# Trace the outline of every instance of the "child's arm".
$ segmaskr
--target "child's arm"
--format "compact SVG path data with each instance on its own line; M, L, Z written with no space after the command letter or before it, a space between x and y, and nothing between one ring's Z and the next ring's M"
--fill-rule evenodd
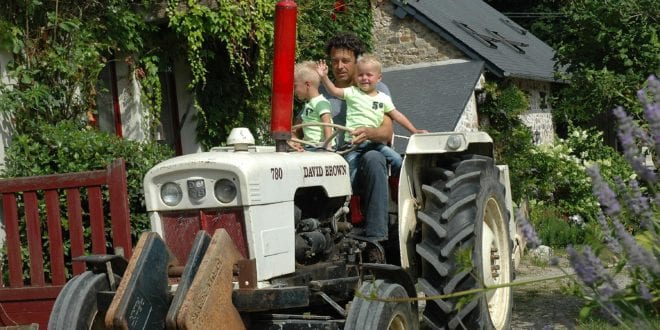
M304 138L304 135L302 127L295 128L297 129L292 130L292 133L295 138L302 139ZM300 117L296 117L294 120L294 122L293 126L297 125L302 124L302 120Z
M323 126L324 135L325 139L327 139L331 137L333 133L333 128L329 126ZM332 117L330 113L326 113L322 115L321 116L321 120L323 123L330 124L331 122Z
M325 140L329 139L332 136L333 132L333 128L329 126L323 126L324 136ZM326 113L322 115L321 116L321 121L324 123L330 124L332 121L332 117L330 113ZM329 142L327 146L328 150L332 150L333 146L333 142Z
M328 92L332 95L339 98L343 99L344 95L343 88L336 87L333 82L329 79L328 74L328 67L324 60L319 60L317 63L317 72L320 76L323 84Z
M420 133L428 133L428 131L423 129L417 129L409 120L405 115L396 109L393 109L393 110L387 113L392 119L394 121L398 123L408 130L409 132L413 134Z

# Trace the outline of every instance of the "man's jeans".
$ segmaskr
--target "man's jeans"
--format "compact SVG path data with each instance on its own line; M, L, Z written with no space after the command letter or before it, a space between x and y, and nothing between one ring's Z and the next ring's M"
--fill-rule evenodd
M393 149L382 143L378 143L367 141L362 143L354 150L348 153L344 156L349 166L350 178L354 191L356 188L355 181L355 177L361 157L367 152L373 150L380 152L385 157L387 164L390 164L392 176L398 176L402 165L402 157L395 151Z
M366 237L382 238L386 239L388 235L388 181L387 164L385 156L379 150L368 150L363 153L357 162L355 179L352 183L354 187L354 193L358 193L361 197L362 210L366 218Z

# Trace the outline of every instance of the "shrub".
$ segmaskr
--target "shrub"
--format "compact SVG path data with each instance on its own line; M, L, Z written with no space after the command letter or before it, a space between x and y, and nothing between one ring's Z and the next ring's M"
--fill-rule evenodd
M557 248L559 247L563 248L571 244L580 244L584 241L586 224L580 216L573 216L566 218L563 213L558 207L550 205L531 205L530 220L537 232L540 240L547 245Z
M655 157L656 165L660 149L660 82L651 75L647 87L639 92L638 97L644 107L647 130L643 129L620 108L613 110L618 122L618 137L627 161L636 172L629 180L618 178L614 189L604 178L599 164L592 164L586 168L591 179L593 193L599 202L598 226L593 228L594 234L588 245L579 248L569 245L566 252L579 281L575 292L586 300L586 305L580 313L581 318L589 318L597 309L607 319L629 328L628 323L634 323L636 327L652 328L658 317L658 305L660 290L660 238L657 233L660 228L660 186L657 177L657 165L649 166L644 161L646 157L645 150L649 150ZM632 281L627 284L620 284L613 279L620 272L627 272ZM529 229L529 223L522 219L523 233L535 240L537 234ZM612 262L616 265L612 273L604 266Z
M19 135L14 137L6 155L6 168L2 173L2 177L20 177L75 172L104 169L116 158L123 157L126 162L128 192L132 225L132 234L135 241L141 232L149 228L149 221L146 214L142 184L143 177L150 168L162 160L172 156L173 152L169 148L153 142L147 143L133 141L122 139L110 134L94 130L89 130L73 122L66 121L53 125L47 124L35 126L33 132L29 135Z

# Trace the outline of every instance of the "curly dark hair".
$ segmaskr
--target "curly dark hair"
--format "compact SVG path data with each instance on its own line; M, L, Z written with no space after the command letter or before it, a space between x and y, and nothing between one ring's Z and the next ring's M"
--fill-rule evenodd
M326 44L325 50L327 55L330 55L331 50L334 48L341 49L345 49L349 50L353 52L356 58L361 55L366 51L366 46L364 42L356 35L352 33L348 32L340 32L330 39Z

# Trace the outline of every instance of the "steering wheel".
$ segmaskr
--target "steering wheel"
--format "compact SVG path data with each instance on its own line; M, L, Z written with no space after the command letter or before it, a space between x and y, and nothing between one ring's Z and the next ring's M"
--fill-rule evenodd
M345 126L329 123L315 122L317 123L303 123L292 126L292 130L304 127L316 126L323 127L331 127L335 129L332 135L324 140L320 147L318 142L306 141L292 137L290 140L301 144L323 149L327 151L327 148L337 136L341 133L348 133L352 134L354 130ZM335 152L338 154L343 155L357 148L358 145L352 145L351 147L344 150L336 150Z

